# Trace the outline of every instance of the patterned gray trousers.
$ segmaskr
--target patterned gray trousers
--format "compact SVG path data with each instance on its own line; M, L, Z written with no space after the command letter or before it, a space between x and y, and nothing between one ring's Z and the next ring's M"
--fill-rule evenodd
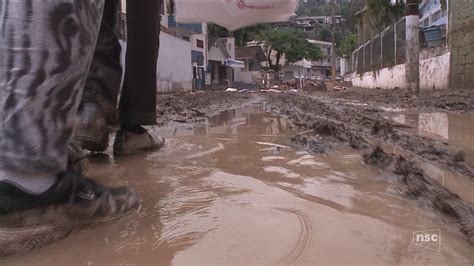
M81 99L84 85L95 47L102 17L103 0L0 0L0 7L0 143L0 169L25 172L58 172L65 169L67 162L67 148L73 133L76 113Z

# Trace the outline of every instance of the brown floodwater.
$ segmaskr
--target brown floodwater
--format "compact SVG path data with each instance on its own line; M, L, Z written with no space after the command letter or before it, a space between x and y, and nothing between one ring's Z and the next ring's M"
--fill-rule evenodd
M366 265L415 265L430 264L453 265L472 265L474 261L474 250L459 233L454 221L430 209L418 207L415 203L399 195L395 179L370 166L364 164L360 155L353 149L338 149L326 155L313 155L290 146L288 135L295 133L287 128L287 121L249 107L226 112L205 122L193 125L179 124L154 129L154 134L165 136L169 141L162 151L97 162L90 162L87 173L109 184L126 184L137 188L143 200L140 212L118 222L77 232L63 240L8 261L12 264L127 265L140 264L173 265L275 265L353 264ZM414 238L418 231L434 230L439 237L424 241Z

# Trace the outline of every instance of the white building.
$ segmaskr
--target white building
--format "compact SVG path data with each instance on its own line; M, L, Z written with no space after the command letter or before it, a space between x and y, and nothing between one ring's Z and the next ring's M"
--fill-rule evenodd
M169 1L163 1L160 13L161 17L160 50L158 59L157 76L157 88L159 92L184 91L190 91L193 89L204 89L205 85L205 71L208 64L207 27L207 23L188 23L184 24L176 23L174 15L168 13ZM120 28L126 37L126 0L121 0L121 4L122 22Z
M420 4L420 12L421 16L420 21L420 26L424 28L433 26L437 26L446 25L448 22L448 12L447 8L443 8L440 0L423 0ZM449 0L446 0L447 5L449 4Z
M210 81L212 85L222 85L231 84L234 80L234 68L241 66L234 64L239 62L235 60L235 39L230 37L228 38L209 38L208 47L209 47L208 56L208 72L210 72Z

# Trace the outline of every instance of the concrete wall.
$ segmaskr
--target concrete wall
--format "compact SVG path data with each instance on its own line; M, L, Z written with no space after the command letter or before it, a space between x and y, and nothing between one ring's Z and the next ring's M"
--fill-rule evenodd
M353 85L357 87L374 88L390 89L398 87L399 88L406 88L405 79L405 64L401 64L389 68L385 68L375 72L367 72L361 75L355 73L349 74L349 78ZM445 89L448 87L450 63L450 52L438 56L422 59L420 59L420 90L435 89Z
M309 77L312 75L311 69L300 66L293 65L289 65L287 66L282 66L280 72L281 73L285 73L285 79L291 79L295 77L302 77L300 76ZM291 75L288 74L291 72Z
M458 0L449 2L449 34L451 51L452 55L451 59L450 80L450 87L454 89L474 89L474 17L474 0Z
M257 84L259 79L261 75L260 71L242 71L242 69L238 69L237 67L234 72L235 77L234 75L235 80L233 81L237 82L251 84Z
M160 47L157 72L157 88L159 93L181 91L192 91L192 74L191 51L191 46L190 42L185 41L163 32L160 35Z
M226 57L222 51L218 46L219 45L215 44L213 46L209 48L208 56L208 60L220 62L225 59L226 59Z

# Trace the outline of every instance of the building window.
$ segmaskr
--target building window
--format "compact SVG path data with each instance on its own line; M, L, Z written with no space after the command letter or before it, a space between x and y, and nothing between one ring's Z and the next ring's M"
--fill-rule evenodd
M197 39L196 42L196 46L199 48L204 48L204 44L203 40Z
M431 15L431 23L433 23L440 19L442 16L442 10L440 9L436 11Z
M421 26L424 27L428 27L429 25L429 17L427 17L421 21Z
M330 54L331 52L331 50L328 46L327 48L327 54Z

